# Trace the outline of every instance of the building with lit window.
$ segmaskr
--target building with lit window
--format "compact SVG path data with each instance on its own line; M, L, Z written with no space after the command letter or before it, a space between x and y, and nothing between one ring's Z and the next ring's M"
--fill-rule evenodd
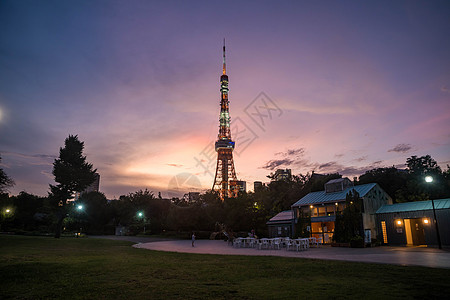
M273 179L271 180L276 181L289 180L291 177L291 169L277 169L273 175Z
M236 195L239 192L246 192L246 181L236 180L230 180L230 186L231 190L236 191Z
M438 246L438 236L443 246L450 246L450 199L433 200L423 201L400 203L389 205L385 205L379 208L376 213L377 226L382 235L381 239L384 244L397 245L420 246L418 245ZM436 228L435 215L438 225Z
M380 207L387 204L392 204L392 199L378 184L372 183L354 186L352 181L347 178L343 178L330 181L326 183L323 191L311 192L296 202L291 206L294 216L294 223L310 218L310 225L308 225L308 230L312 236L317 238L323 243L331 243L334 232L336 215L344 210L346 203L346 195L351 191L356 191L362 200L362 219L365 236L369 241L373 238L377 238L378 233L375 214Z

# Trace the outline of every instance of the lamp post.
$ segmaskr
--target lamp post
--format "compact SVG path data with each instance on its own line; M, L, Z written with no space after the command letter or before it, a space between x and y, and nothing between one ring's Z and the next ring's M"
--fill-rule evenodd
M144 223L143 227L144 234L145 236L145 220L144 213L140 211L137 215L138 215L138 218L143 220L143 225Z
M78 206L76 207L79 212L83 212L81 211L85 208L84 207L82 204L78 204L80 205L76 205ZM81 237L82 228L83 227L80 227L80 230L78 234L77 235L77 239L80 235ZM81 222L80 221L80 226L81 226Z
M431 198L433 213L434 217L434 221L435 225L437 238L438 242L438 245L439 249L442 249L441 241L440 236L438 224L436 216L435 208L434 204L434 200L432 199ZM428 176L425 177L425 182L430 183L430 185L433 181L433 177L428 175Z

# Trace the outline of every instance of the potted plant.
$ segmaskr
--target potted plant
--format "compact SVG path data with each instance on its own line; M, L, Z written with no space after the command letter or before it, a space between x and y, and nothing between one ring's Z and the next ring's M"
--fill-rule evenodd
M363 237L359 236L352 237L350 241L350 246L353 248L363 248L364 246L364 241Z

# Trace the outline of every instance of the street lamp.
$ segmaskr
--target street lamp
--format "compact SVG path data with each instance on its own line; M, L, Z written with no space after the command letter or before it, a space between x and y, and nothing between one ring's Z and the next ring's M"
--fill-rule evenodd
M76 207L77 210L81 213L81 212L84 208L84 207L82 204L78 204ZM80 235L81 237L82 227L80 227L80 228L79 233L75 236L77 236L77 239ZM80 220L80 226L81 226L81 222Z
M143 220L143 225L144 223L143 228L144 234L145 236L145 222L144 213L142 212L138 212L137 214L139 218Z
M432 199L431 198L433 213L434 217L434 221L435 225L437 238L438 242L438 245L439 249L442 249L441 241L440 236L438 224L436 216L435 208L434 204L434 200ZM428 176L425 177L425 182L430 183L434 182L433 181L433 177L428 175Z

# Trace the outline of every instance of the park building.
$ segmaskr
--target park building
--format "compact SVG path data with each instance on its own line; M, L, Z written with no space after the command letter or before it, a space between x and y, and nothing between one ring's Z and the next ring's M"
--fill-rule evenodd
M381 232L383 244L406 246L430 246L435 247L439 245L446 247L450 247L450 199L433 200L399 203L391 205L385 205L379 208L376 213L377 226L378 232Z
M392 199L377 183L372 183L354 186L353 182L346 178L329 180L325 185L323 191L311 192L296 202L291 207L291 216L286 212L282 212L271 219L267 222L269 232L271 236L280 236L279 232L284 233L285 227L289 227L289 231L293 236L300 233L295 232L298 223L307 221L306 228L310 235L317 238L322 243L327 244L332 242L335 228L336 215L342 212L346 206L346 197L349 192L354 191L358 193L361 200L361 216L366 240L370 241L377 238L379 232L376 221L376 213L379 208L387 204L392 204Z
M332 180L326 183L323 191L311 192L296 202L291 207L295 218L294 222L298 223L300 218L306 216L310 216L310 225L309 230L312 236L317 238L326 244L331 243L334 232L335 226L336 215L344 210L346 206L346 196L352 191L358 192L361 201L361 208L362 222L365 238L370 243L371 239L376 239L378 234L375 214L380 207L387 204L392 204L392 198L376 183L372 183L354 186L353 182L346 178L341 178Z

